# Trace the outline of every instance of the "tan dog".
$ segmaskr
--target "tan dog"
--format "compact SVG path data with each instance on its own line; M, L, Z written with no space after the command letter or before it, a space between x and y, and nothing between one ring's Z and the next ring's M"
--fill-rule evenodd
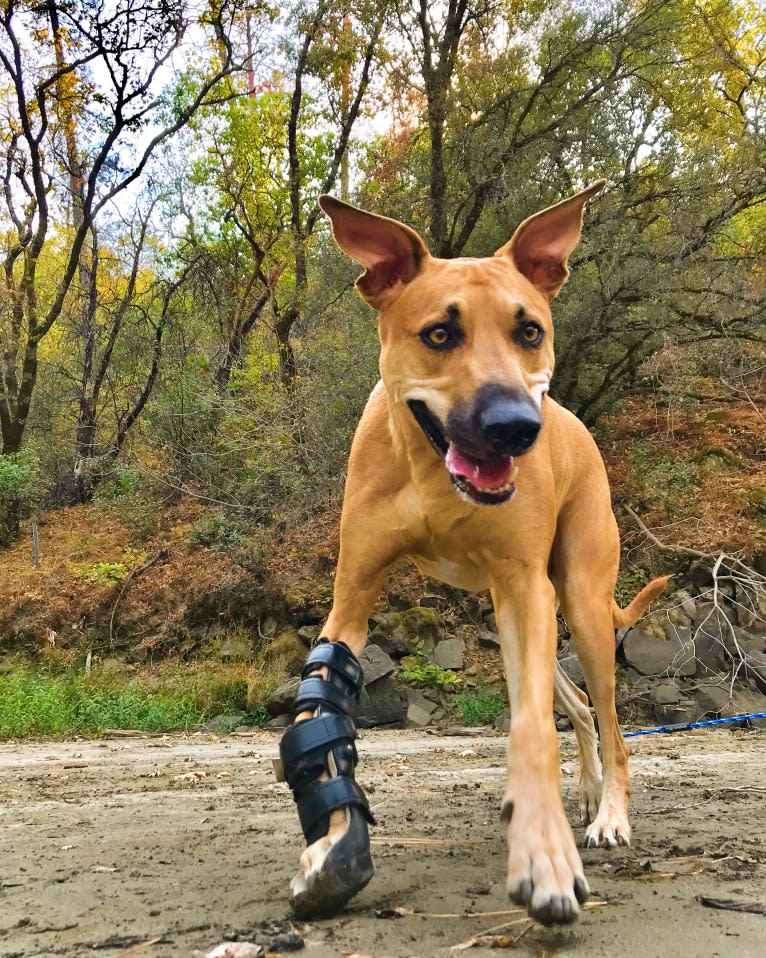
M333 607L323 633L330 643L306 670L307 683L343 684L337 677L348 665L325 667L337 642L358 657L366 643L369 615L392 565L408 555L423 572L464 590L491 590L501 641L512 715L509 745L509 772L503 807L509 842L508 892L544 923L572 922L589 893L580 858L561 802L558 742L553 717L554 684L557 702L574 720L582 765L581 802L588 844L629 844L627 751L617 721L614 697L615 627L635 622L668 581L655 579L622 611L612 599L619 563L619 539L603 462L585 426L546 395L555 364L550 304L568 277L567 258L579 241L585 202L603 187L603 181L521 223L511 240L491 258L435 259L415 232L403 224L356 209L329 196L320 198L340 248L365 268L356 285L363 298L379 312L381 382L374 389L356 433L349 461ZM333 805L321 836L306 830L309 844L292 888L299 913L330 913L370 879L371 864L349 878L338 863L365 860L366 826L350 840L355 808L371 821L363 798ZM603 766L603 785L588 701L556 667L556 606L558 601L572 632L598 718ZM327 749L328 759L322 770L314 761L314 781L331 793L343 775L353 778L353 765L343 771ZM323 697L304 694L297 707L297 730L302 719L330 722Z

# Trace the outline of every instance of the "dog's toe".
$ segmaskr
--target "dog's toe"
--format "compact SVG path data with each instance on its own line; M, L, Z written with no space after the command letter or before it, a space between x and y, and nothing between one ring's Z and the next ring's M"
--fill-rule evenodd
M542 924L547 926L554 925L570 924L578 918L579 908L576 901L571 898L563 896L552 896L540 904L536 904L534 900L529 905L528 912L530 916Z

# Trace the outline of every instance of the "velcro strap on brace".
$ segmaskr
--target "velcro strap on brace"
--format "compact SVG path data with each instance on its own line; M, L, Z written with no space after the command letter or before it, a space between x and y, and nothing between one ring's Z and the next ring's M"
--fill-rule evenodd
M327 753L332 749L339 774L352 774L358 760L355 744L356 732L353 720L346 715L326 714L296 724L287 729L280 744L280 752L285 778L291 789L298 792L315 779L327 768Z
M368 822L374 825L374 820L364 793L354 779L343 776L329 779L312 786L299 796L295 796L301 826L308 844L311 844L327 833L327 823L331 812L337 809L352 806L359 808Z
M311 651L302 672L302 680L293 704L293 717L305 711L313 711L322 706L334 712L349 714L353 713L358 702L363 680L363 672L360 664L352 652L341 642L332 643L323 638ZM316 673L324 667L328 672L327 679Z
M321 639L312 649L307 659L302 672L302 678L306 678L320 669L326 666L339 676L346 680L347 683L356 693L362 684L363 674L362 668L357 658L343 642L330 642L326 639Z

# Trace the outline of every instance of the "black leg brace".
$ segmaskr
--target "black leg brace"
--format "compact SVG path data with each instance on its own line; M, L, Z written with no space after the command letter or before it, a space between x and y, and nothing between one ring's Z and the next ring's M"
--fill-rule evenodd
M331 812L340 808L358 809L368 823L375 824L363 791L353 778L358 758L355 744L356 728L351 713L355 711L362 685L362 669L354 654L342 643L321 639L308 656L293 709L293 719L302 712L313 711L314 717L290 726L285 732L279 747L284 775L292 791L307 844L311 844L328 833ZM328 668L328 678L324 679L318 673L321 668ZM324 771L333 776L324 781L317 781ZM328 753L332 755L335 766L334 773L328 762Z

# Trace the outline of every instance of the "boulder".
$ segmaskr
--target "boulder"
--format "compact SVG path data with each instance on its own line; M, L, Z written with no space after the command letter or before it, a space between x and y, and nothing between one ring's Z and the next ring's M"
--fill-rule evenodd
M363 681L366 688L394 671L396 666L391 657L376 644L368 644L358 658L363 671Z
M484 648L499 650L501 647L501 642L497 633L493 631L485 630L479 632L478 639L479 645Z
M511 714L510 709L506 708L493 720L493 727L497 730L506 733L508 733L510 729Z
M698 717L698 709L696 703L692 700L685 700L676 704L660 705L655 705L655 714L660 724L684 724L696 721Z
M290 712L286 712L278 715L273 718L267 723L266 728L272 730L281 730L287 728L291 723L292 717Z
M586 683L580 660L576 654L563 655L558 660L558 664L575 685L582 689L586 689Z
M673 683L661 683L656 685L649 696L656 705L674 705L683 701L684 697L678 687Z
M407 726L424 727L431 724L433 714L437 709L437 704L428 699L416 690L407 688L406 695L408 703L407 714Z
M692 695L696 702L700 718L717 717L729 704L731 700L730 693L730 676L719 674L715 683L699 686Z
M215 734L227 734L246 723L248 717L246 713L238 711L236 712L229 712L220 714L209 719L203 723L203 727L207 730Z
M444 626L442 618L438 610L432 608L414 607L403 612L386 613L377 615L371 620L373 625L369 638L370 642L377 645L392 657L397 658L420 651L431 652L444 636Z
M734 690L731 701L721 710L721 716L726 717L738 715L766 712L766 695L760 692L740 688ZM766 728L766 717L741 723L745 725L750 724L758 728Z
M267 663L281 669L291 676L300 674L307 656L307 647L299 637L297 630L289 627L277 635L269 644L266 650L264 658Z
M287 680L275 689L268 698L265 704L266 709L270 716L274 717L283 713L291 710L301 681L299 675Z
M307 648L311 648L316 642L320 636L321 632L321 627L318 625L304 625L297 630L297 635Z
M750 651L744 653L745 670L747 678L751 680L760 692L766 693L766 653L759 651Z
M407 696L391 678L386 675L362 689L358 708L355 717L358 728L370 728L380 726L402 725L407 717L408 707Z
M432 662L444 670L462 670L464 661L465 644L462 639L456 638L442 640L437 644L431 656Z
M690 637L690 630L673 626L673 635L664 642L645 632L641 629L633 628L626 635L622 645L625 658L629 665L644 675L663 675L668 674L688 676L695 676L697 666L694 653L694 647Z

